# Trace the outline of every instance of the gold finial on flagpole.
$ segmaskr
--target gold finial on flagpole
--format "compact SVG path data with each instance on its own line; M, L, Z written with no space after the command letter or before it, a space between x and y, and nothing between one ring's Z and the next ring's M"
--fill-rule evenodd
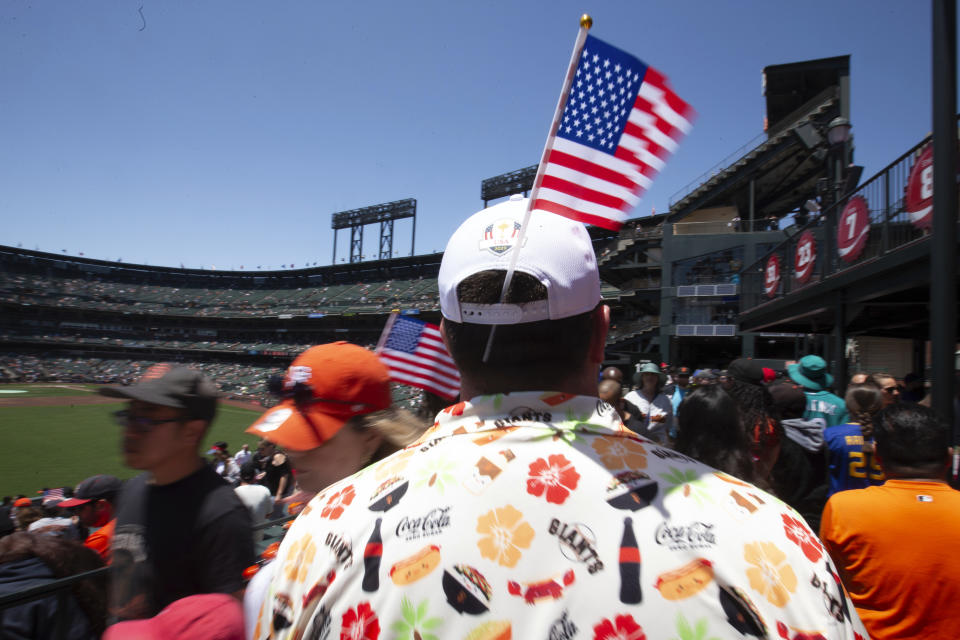
M581 27L588 30L592 27L593 21L590 15L585 13L581 17L579 22Z

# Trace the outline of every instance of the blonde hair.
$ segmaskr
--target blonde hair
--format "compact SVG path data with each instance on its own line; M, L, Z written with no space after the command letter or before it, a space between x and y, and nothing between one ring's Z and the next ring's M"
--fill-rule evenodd
M376 462L396 452L417 440L428 428L429 424L417 418L407 410L395 407L391 407L383 410L354 417L349 422L351 427L359 431L367 429L373 429L381 436L382 442L373 455L370 462Z

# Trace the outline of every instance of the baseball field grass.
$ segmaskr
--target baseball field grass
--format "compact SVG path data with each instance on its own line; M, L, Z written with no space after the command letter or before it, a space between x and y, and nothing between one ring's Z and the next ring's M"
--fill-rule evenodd
M120 453L121 428L115 423L111 414L125 405L122 401L102 402L93 385L0 385L0 432L3 436L2 455L3 461L0 465L0 496L22 494L33 496L43 487L76 486L82 479L98 473L110 474L125 479L140 473L124 466ZM205 446L220 440L228 442L232 453L245 443L254 448L258 439L243 432L260 414L254 410L222 404L205 442Z

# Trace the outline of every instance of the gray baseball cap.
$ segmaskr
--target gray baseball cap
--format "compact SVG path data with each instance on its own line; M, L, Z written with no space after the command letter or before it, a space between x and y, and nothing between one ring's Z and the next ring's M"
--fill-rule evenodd
M221 396L215 384L200 372L186 367L163 363L152 366L146 371L137 384L129 386L112 386L99 388L99 393L104 396L137 400L153 404L188 410L191 416L211 420L215 414L217 402Z

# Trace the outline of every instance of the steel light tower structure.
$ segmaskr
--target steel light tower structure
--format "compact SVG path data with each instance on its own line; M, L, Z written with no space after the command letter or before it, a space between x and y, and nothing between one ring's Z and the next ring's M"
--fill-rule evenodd
M413 228L411 234L411 249L410 256L414 255L416 220L416 200L411 198L335 213L332 217L332 228L334 232L333 257L331 261L336 262L337 229L350 228L350 264L363 260L363 227L369 224L380 223L379 260L392 258L394 221L407 218L413 218Z

